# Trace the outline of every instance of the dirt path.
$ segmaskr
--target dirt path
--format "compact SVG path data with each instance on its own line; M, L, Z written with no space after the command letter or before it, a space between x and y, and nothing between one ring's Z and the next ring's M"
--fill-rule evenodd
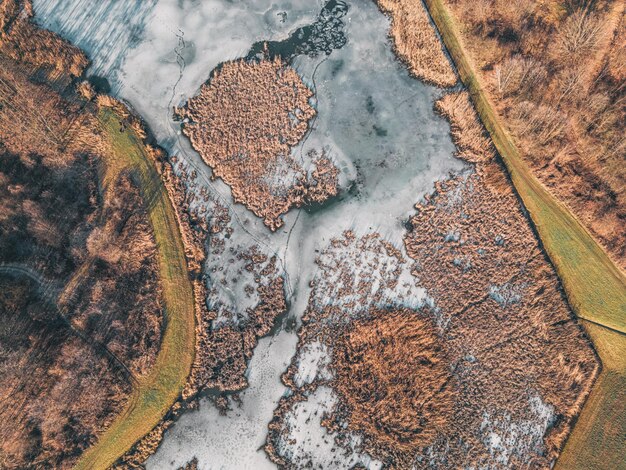
M101 107L99 117L103 130L108 136L116 161L112 166L121 169L128 168L134 173L141 188L143 198L147 206L158 249L158 259L165 304L166 326L157 360L149 375L140 379L126 409L84 454L76 465L76 469L106 469L129 450L132 446L155 427L171 407L182 391L193 363L195 334L194 302L181 236L174 211L158 173L141 140L131 128L121 131L120 118L112 108Z

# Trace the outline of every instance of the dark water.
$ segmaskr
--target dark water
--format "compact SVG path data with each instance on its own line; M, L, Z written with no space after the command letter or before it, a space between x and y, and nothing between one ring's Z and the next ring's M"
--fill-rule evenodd
M280 41L259 41L254 44L247 55L247 60L265 56L272 59L280 57L290 64L296 56L305 55L313 58L323 54L329 55L334 50L342 48L347 42L347 37L344 31L345 24L343 19L349 11L349 6L346 2L339 0L330 0L323 8L314 23L296 29L287 39Z

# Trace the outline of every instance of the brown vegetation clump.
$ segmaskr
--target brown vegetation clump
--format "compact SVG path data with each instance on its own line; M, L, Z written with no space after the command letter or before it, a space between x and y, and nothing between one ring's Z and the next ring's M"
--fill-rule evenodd
M88 64L88 59L81 50L61 40L56 34L40 28L32 22L33 9L31 0L4 0L0 6L0 50L3 55L11 58L20 63L45 72L50 81L62 80L67 83L70 77L79 77Z
M177 470L197 470L198 466L198 462L197 458L194 457L193 459L188 462L182 467L181 467Z
M410 72L419 79L440 87L453 87L457 82L457 77L444 50L426 10L421 1L385 0L375 0L380 9L391 17L391 23L390 35L393 41L395 50L399 58L405 62Z
M290 154L292 149L305 135L315 112L309 101L313 95L295 71L277 58L258 62L235 61L222 64L202 87L199 94L177 111L179 117L184 120L183 130L203 159L213 170L215 175L231 187L234 200L242 203L263 220L274 231L283 224L280 217L291 208L314 202L320 202L337 193L337 170L326 157L312 163L317 168L311 176Z
M452 410L454 392L450 389L451 375L445 345L438 336L431 321L406 308L398 310L373 312L369 318L358 320L334 344L332 367L336 374L333 384L341 399L341 408L350 429L365 435L366 449L373 447L371 454L386 459L391 453L396 461L402 461L405 454L411 462L415 448L428 446L432 443L440 430L444 428Z
M446 0L455 20L459 24L465 47L478 69L499 115L516 140L523 157L540 180L558 199L562 200L607 250L619 267L626 269L626 233L623 229L626 218L626 178L624 124L626 117L624 77L626 50L625 4L622 0L580 1L563 2L555 0L540 2L529 0L510 2L506 0Z
M445 95L435 103L435 110L448 119L451 125L451 134L455 143L458 157L468 162L477 163L492 160L495 155L495 150L489 137L477 116L467 92L458 92L454 93L449 93Z

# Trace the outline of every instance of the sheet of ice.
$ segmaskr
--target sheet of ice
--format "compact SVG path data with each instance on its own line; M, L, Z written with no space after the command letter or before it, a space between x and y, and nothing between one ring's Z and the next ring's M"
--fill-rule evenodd
M315 254L325 248L330 240L349 228L360 234L376 231L401 249L405 222L424 193L432 191L434 182L463 167L462 163L453 157L454 148L449 136L449 125L433 112L433 103L440 92L411 78L393 54L387 36L389 21L371 1L352 2L344 19L348 43L328 56L295 58L294 66L316 93L317 116L309 134L294 151L298 157L312 149L325 152L341 169L342 194L322 206L289 212L285 217L285 226L274 234L241 205L233 204L229 189L221 180L211 181L211 172L181 135L179 123L172 121L172 108L195 94L218 63L246 55L253 43L261 40L282 39L299 26L314 21L323 4L322 0L205 0L157 0L153 2L89 2L85 0L33 0L38 20L86 50L94 62L94 72L109 79L113 94L126 100L142 115L161 145L197 175L195 191L199 191L195 207L209 218L218 203L228 208L233 230L225 248L241 249L256 246L266 255L277 254L287 282L290 317L298 319L306 308L310 293L310 282L316 274ZM222 417L205 401L199 411L183 417L167 434L159 451L148 461L148 468L175 468L197 454L201 468L261 468L269 463L260 448L271 413L284 391L278 378L295 351L296 334L281 331L277 337L259 343L249 369L251 387L242 394L243 406ZM241 293L232 286L217 290L213 301L243 311L254 302L250 299L239 299ZM237 285L250 284L239 266L225 267L219 274L226 280L242 276ZM207 274L220 263L220 259L208 261ZM200 198L202 190L211 197Z
M280 381L280 374L288 365L290 357L295 350L296 339L295 335L282 332L274 337L261 339L250 364L248 378L250 385L241 395L241 407L230 398L229 403L232 409L226 416L220 415L219 411L207 400L202 400L199 409L183 415L168 434L158 452L148 460L147 467L157 469L175 469L183 465L195 456L199 462L199 469L256 469L260 470L275 467L267 458L262 448L265 442L266 427L272 416L275 399L284 393L285 387Z
M117 84L117 77L121 70L126 52L141 41L146 22L150 17L158 0L127 0L123 1L113 0L35 0L33 3L35 11L35 20L44 27L60 34L87 52L92 62L88 74L104 76Z
M286 423L289 433L285 434L278 446L280 455L285 456L299 468L326 469L350 469L358 465L367 469L382 469L382 463L359 451L361 440L354 435L347 448L337 445L334 438L321 424L324 415L330 413L338 398L330 387L321 386L308 396L306 401L296 403L286 416Z
M312 20L320 9L321 0L305 1L245 0L34 0L33 4L37 21L43 26L57 32L87 52L94 65L90 73L106 77L111 83L112 91L132 103L149 122L160 139L168 135L167 112L175 87L178 99L193 96L210 71L220 62L245 54L254 42L264 39L281 39L296 27ZM156 117L161 119L158 127L154 121Z
M306 344L298 350L298 354L296 360L297 369L294 378L295 386L300 387L313 382L317 379L326 380L332 379L333 375L329 367L331 360L327 345L317 340Z

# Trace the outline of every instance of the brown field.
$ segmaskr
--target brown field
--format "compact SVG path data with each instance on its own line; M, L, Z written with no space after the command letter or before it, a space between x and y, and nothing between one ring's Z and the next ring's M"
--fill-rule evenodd
M424 204L418 204L418 214L412 221L413 229L405 239L408 255L417 260L420 267L416 273L421 283L437 299L437 306L453 313L451 329L457 321L461 329L469 327L483 315L496 317L497 322L488 322L477 328L478 334L449 337L452 343L483 344L505 336L507 345L489 351L499 355L498 361L522 361L528 364L522 368L528 376L537 377L540 389L547 402L561 409L559 420L544 437L545 455L533 458L533 465L547 466L556 459L590 389L598 370L597 360L560 291L557 277L539 246L502 167L495 160L495 153L477 117L466 92L445 95L435 107L451 121L452 134L459 151L459 157L475 164L476 173L464 178L460 177L437 185L437 193ZM446 234L444 244L433 243L440 234ZM498 312L509 309L506 319ZM534 348L545 348L543 354Z
M471 42L462 24L467 18L457 19L440 0L427 0L428 7L454 60L464 84L468 87L478 111L500 153L519 194L529 212L546 250L559 273L571 305L579 317L624 332L626 299L624 272L612 262L592 236L558 199L548 192L532 173L512 136L506 128L511 126L497 111L500 98L492 94L487 84L489 67L484 67L480 74L476 67L474 54L486 53L484 43ZM600 115L614 116L614 103L623 110L623 87L624 53L623 2L566 2L562 8L555 3L536 5L539 9L552 6L558 17L568 19L564 24L554 23L549 32L574 39L570 46L598 49L580 63L580 55L573 50L562 56L565 74L569 62L572 80L559 100L578 88L576 95L580 96L581 76L600 70L594 85L613 81L618 87L607 87L614 101L606 102L598 108ZM622 381L612 368L613 357L606 355L605 335L594 335L593 339L602 360L604 369L579 419L582 429L576 427L557 465L561 468L605 468L605 463L624 460L623 433L625 414L611 411L619 408L615 401ZM540 34L546 23L520 22L526 39L532 36L532 30L537 28L540 45L552 44ZM606 155L609 160L617 152L623 154L623 140L606 140L613 146ZM615 124L611 119L599 121L616 131L618 136L623 135L623 118ZM506 15L524 14L524 9L512 9L500 4L498 13ZM503 41L491 41L501 52L507 42L515 48L516 41ZM623 261L609 245L605 244L619 266ZM478 16L495 5L479 4ZM561 183L577 180L570 174L562 174ZM599 441L602 448L602 462L595 458ZM624 178L620 169L612 169L614 178ZM617 25L615 37L604 33ZM579 128L573 135L580 138L587 138ZM598 14L607 13L605 22L598 21ZM608 206L611 212L616 207L623 209L622 203ZM498 28L502 23L490 22L489 27ZM614 230L609 223L606 228Z

